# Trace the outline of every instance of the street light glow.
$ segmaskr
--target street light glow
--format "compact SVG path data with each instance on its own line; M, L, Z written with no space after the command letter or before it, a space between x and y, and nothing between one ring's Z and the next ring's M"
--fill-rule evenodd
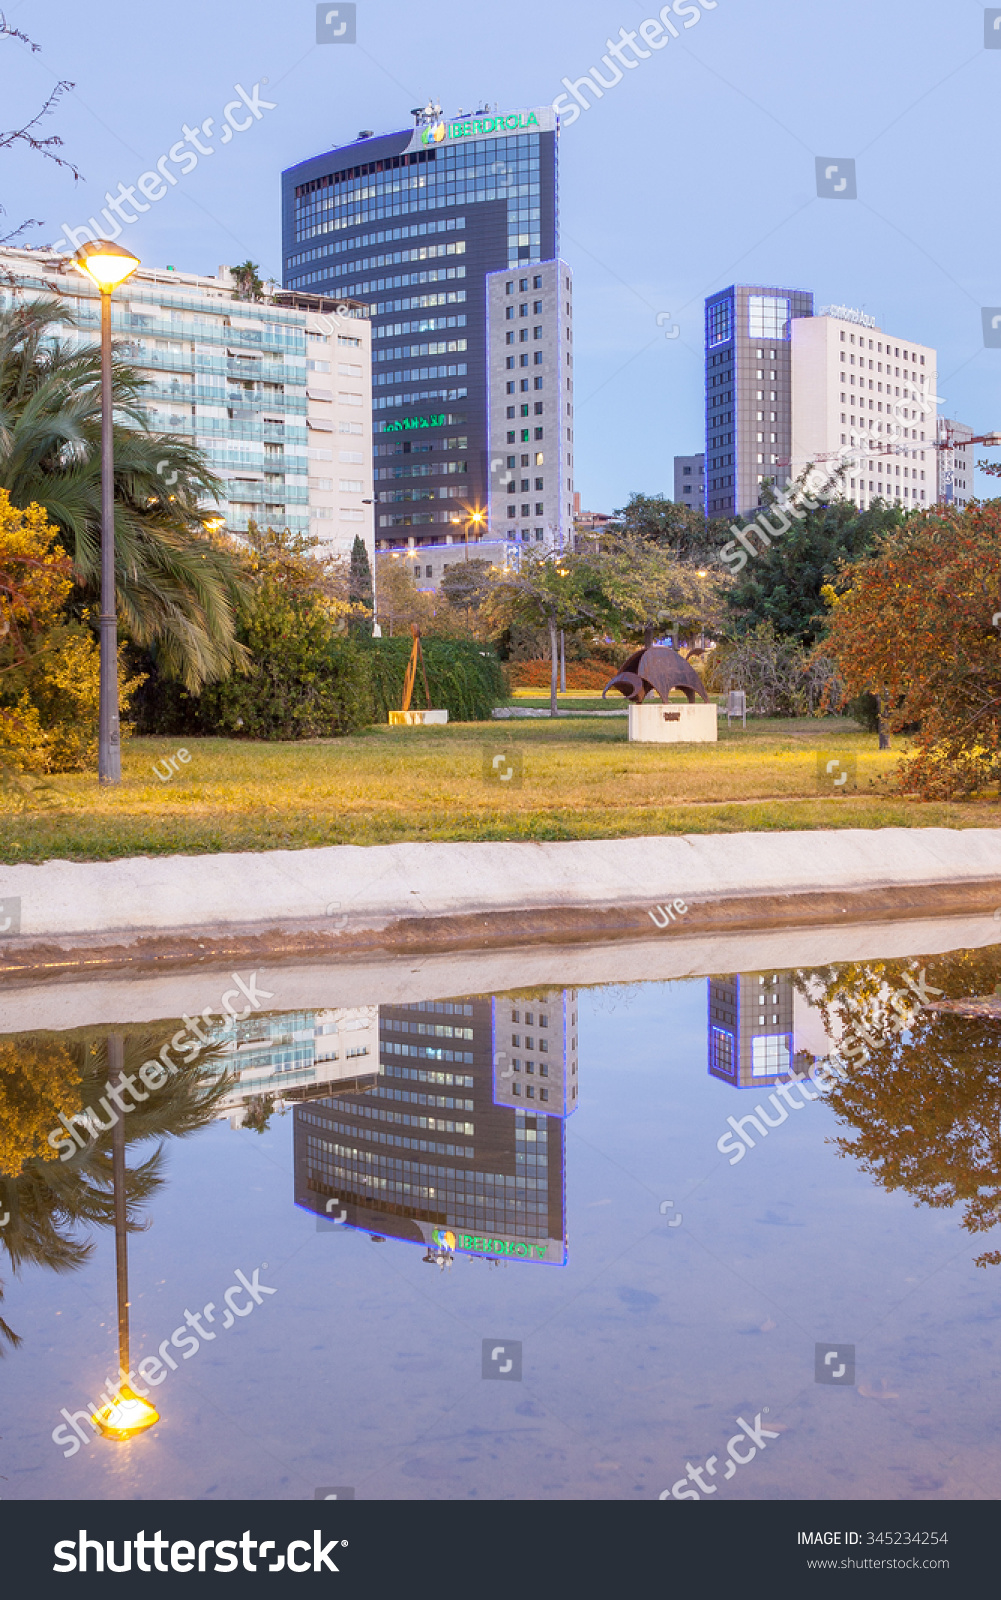
M118 1441L126 1441L153 1426L160 1420L159 1414L149 1402L135 1393L126 1383L119 1390L110 1404L100 1408L92 1417L93 1424L105 1437Z
M110 293L135 272L141 263L131 252L108 240L86 241L74 254L74 263L78 270L91 278L102 293Z

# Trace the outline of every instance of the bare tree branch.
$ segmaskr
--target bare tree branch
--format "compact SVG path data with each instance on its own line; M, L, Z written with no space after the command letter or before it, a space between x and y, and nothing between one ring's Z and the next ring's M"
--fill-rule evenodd
M56 84L38 112L21 127L7 130L0 130L0 150L9 149L18 144L24 144L31 150L70 172L76 182L81 180L81 173L71 161L57 153L65 143L57 133L41 139L36 131L44 118L51 114L64 94L75 87L74 83L63 79ZM0 11L0 38L6 38L26 44L34 54L41 48L23 32L9 25L4 13ZM43 225L36 219L26 219L16 228L0 238L0 245L12 243L28 228ZM0 215L5 214L5 209L0 203Z

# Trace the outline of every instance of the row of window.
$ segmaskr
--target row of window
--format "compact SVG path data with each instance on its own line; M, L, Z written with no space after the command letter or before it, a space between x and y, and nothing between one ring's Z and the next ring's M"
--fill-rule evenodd
M373 340L391 337L399 337L409 333L427 333L459 327L465 327L467 320L464 314L439 317L421 318L414 321L394 324L388 323L373 331ZM378 358L373 354L373 360Z
M517 365L523 368L529 366L529 358L527 352L518 358ZM536 351L534 354L533 365L543 365L543 351ZM506 357L505 366L507 370L511 370L515 368L516 364L515 356Z
M288 257L286 264L287 270L329 255L341 254L348 251L403 239L431 235L447 231L464 231L466 218L462 217L427 221L417 224L387 229L322 246Z

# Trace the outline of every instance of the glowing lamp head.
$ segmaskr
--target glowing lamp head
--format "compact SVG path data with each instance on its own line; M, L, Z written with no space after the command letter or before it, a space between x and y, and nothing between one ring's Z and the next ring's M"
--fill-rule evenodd
M118 1391L110 1404L100 1408L93 1416L93 1423L105 1437L118 1441L125 1441L155 1425L160 1420L159 1414L147 1400L139 1396L127 1385L123 1385Z
M140 264L139 259L122 247L105 240L87 241L74 253L74 262L78 270L91 278L102 293L110 293L135 272Z

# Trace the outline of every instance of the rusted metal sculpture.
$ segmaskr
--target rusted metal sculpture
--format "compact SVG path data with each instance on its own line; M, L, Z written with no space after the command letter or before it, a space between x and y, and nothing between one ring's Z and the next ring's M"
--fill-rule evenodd
M672 689L678 688L692 705L697 695L706 703L709 698L699 675L677 651L668 646L656 646L639 650L630 656L602 692L603 699L611 689L615 689L633 704L642 704L648 694L656 692L665 703Z

